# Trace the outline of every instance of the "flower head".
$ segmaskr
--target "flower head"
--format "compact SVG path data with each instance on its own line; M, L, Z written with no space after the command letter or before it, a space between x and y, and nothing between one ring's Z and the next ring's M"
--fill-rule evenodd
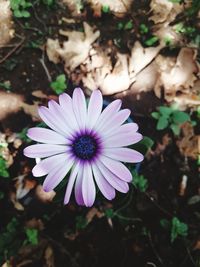
M34 158L43 158L32 170L34 176L37 177L47 175L43 184L43 189L48 192L54 189L70 171L64 201L66 205L69 201L74 186L76 200L79 205L92 206L94 202L96 194L96 188L95 183L106 198L110 200L115 197L115 189L125 194L129 188L128 184L132 179L131 173L128 169L122 162L136 163L143 161L143 155L136 151L126 147L132 144L136 143L142 139L142 135L136 131L139 129L136 123L124 123L128 118L131 110L127 109L120 110L121 106L121 100L116 100L111 103L103 110L103 100L101 92L98 90L93 91L87 108L86 100L83 92L80 88L76 88L73 93L72 99L68 94L63 94L59 96L59 104L53 100L49 101L48 108L43 106L39 108L39 114L41 118L51 129L35 127L28 130L28 137L40 143L26 147L23 152L27 157Z

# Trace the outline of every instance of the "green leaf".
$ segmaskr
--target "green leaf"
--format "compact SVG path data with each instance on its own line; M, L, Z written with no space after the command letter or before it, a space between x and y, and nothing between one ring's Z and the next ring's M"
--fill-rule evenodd
M160 225L165 229L169 229L170 227L170 222L166 219L161 219L160 221Z
M122 30L124 28L124 24L121 22L120 21L117 25L117 29L120 30Z
M27 228L26 227L25 231L27 238L28 242L33 245L37 245L38 243L38 231L37 229Z
M77 216L76 219L76 229L78 229L78 230L86 228L86 227L88 223L85 217L81 216Z
M167 127L169 123L167 118L163 116L161 116L158 121L157 124L156 129L158 130L162 130L166 128L167 128Z
M14 10L14 16L17 18L22 18L23 16L20 10L16 9L18 10Z
M148 33L149 29L148 28L145 24L140 24L139 29L140 27L140 32L141 34L145 34Z
M144 192L147 190L148 186L148 180L142 175L138 175L135 171L133 175L133 180L132 182L133 184L139 191Z
M181 3L183 1L181 0L168 0L169 2L176 3Z
M143 136L143 139L139 142L131 146L131 148L136 150L143 154L144 156L154 144L154 141L150 138L146 136Z
M127 22L124 26L124 30L131 30L133 28L133 24L131 20Z
M7 178L9 177L9 174L7 169L7 165L5 160L1 155L0 158L0 176Z
M27 18L31 16L30 14L31 13L25 10L21 11L21 13L22 17Z
M113 209L109 208L105 210L105 214L107 218L113 218L114 217L114 213Z
M66 76L64 74L60 74L62 75L57 76L56 80L51 83L50 86L58 95L64 92L67 87Z
M56 0L42 0L43 4L48 6L49 7L53 6L55 2L54 1Z
M153 36L144 42L146 44L144 45L150 46L154 45L159 39L157 36Z
M170 127L174 134L178 136L180 133L180 126L177 124L172 123L170 126Z
M190 121L190 117L187 113L180 111L174 111L172 115L172 118L175 123L179 123L181 124L187 121Z
M188 232L188 225L184 223L181 222L177 217L173 217L172 221L171 232L171 242L173 243L176 239L178 236L185 237L187 236Z
M152 112L151 115L153 118L158 120L160 116L161 115L157 112Z
M172 113L173 112L172 108L164 106L160 106L158 109L161 114L166 117L169 117Z
M103 13L109 13L110 11L110 7L107 5L103 5L102 8Z

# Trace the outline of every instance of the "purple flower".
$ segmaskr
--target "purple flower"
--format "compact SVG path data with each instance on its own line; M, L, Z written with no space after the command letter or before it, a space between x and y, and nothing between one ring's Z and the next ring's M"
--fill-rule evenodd
M37 177L47 175L43 184L44 190L48 192L54 189L70 171L64 202L66 205L69 201L74 186L76 200L79 205L92 206L94 202L96 194L96 188L95 183L106 198L110 200L115 197L115 189L123 193L127 192L129 188L128 184L132 179L131 173L125 165L121 162L137 163L143 161L143 155L135 150L125 147L138 142L142 139L142 135L137 132L139 126L135 123L129 123L123 124L128 118L130 114L130 110L126 109L120 110L121 106L121 100L115 100L102 111L103 101L101 92L98 90L93 91L87 108L86 100L83 91L79 88L75 88L72 99L68 94L63 94L59 96L59 104L51 99L48 104L48 108L43 106L39 108L39 114L41 118L51 129L35 127L28 130L28 137L43 144L38 144L32 145L24 149L24 155L31 158L44 158L32 170L34 176Z

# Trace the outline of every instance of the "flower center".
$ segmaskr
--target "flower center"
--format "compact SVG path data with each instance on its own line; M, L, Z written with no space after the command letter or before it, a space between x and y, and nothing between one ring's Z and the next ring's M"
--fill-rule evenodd
M95 155L97 151L97 143L94 137L93 137L89 135L84 135L76 138L72 145L74 154L81 159L85 160L89 160L93 158Z

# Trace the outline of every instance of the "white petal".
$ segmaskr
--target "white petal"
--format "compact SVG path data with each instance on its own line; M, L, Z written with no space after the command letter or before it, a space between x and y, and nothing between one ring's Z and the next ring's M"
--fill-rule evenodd
M128 146L134 144L138 142L143 138L141 134L139 133L134 133L130 132L132 133L126 133L118 135L114 135L107 137L109 138L104 138L103 143L105 148L112 147L117 147Z
M103 100L101 92L98 90L94 90L91 95L88 107L88 113L87 124L87 128L92 129L95 125L101 113L103 105Z
M72 100L70 96L68 94L64 93L59 96L59 101L63 114L66 118L66 119L69 123L69 127L74 131L76 131L80 128L79 127L77 123L73 108Z
M72 137L73 132L66 118L66 116L62 110L61 106L53 100L50 100L48 104L51 114L54 114L54 116L56 120L57 124L59 124L60 128L61 126L67 136ZM70 117L70 114L69 115Z
M105 124L101 125L102 126L97 125L98 130L100 126L100 129L101 133L107 134L107 132L114 131L114 129L118 129L116 128L121 126L120 125L126 121L130 115L130 110L128 109L123 109L116 113L111 114L104 123Z
M97 185L99 188L101 192L108 200L112 200L115 196L115 190L107 181L103 176L99 169L98 168L94 163L92 166L95 182L96 180Z
M125 182L120 179L109 170L104 164L99 161L97 161L96 164L99 170L101 170L101 172L104 177L108 182L111 186L112 186L117 190L123 193L127 193L129 189L127 182Z
M120 179L126 182L131 182L132 180L132 175L128 168L123 164L120 162L104 156L101 156L100 160L108 169Z
M72 99L73 103L73 108L76 119L78 124L80 128L80 130L84 130L86 125L87 114L86 103L85 97L83 91L79 88L75 88Z
M33 140L39 142L49 144L69 144L70 142L68 139L56 132L49 129L37 127L33 127L35 128L30 128L27 133L27 136Z
M61 166L63 165L65 161L68 157L64 152L63 154L61 154L54 156L48 158L43 160L36 164L32 171L33 175L33 176L38 177L43 176L47 174L53 169L57 167L58 165Z
M80 167L79 162L75 164L72 169L71 172L67 186L65 195L64 200L64 204L67 204L69 202L73 187Z
M31 158L35 158L40 157L38 158L43 158L51 156L62 153L71 151L70 150L70 148L68 146L64 145L60 145L42 144L37 144L29 146L24 149L24 155Z
M71 168L74 162L74 158L71 157L71 158L66 159L64 163L61 166L61 164L52 170L47 176L44 181L43 186L44 191L48 192L53 190L63 179L67 174Z
M93 204L95 199L96 193L95 185L94 183L92 171L91 167L89 163L85 163L84 166L83 177L82 186L82 190L83 198L84 202L87 207L91 207Z
M108 129L107 128L105 133L104 131L103 134L105 137L108 137L112 135L118 135L130 133L134 134L136 133L138 129L138 125L135 123L127 123L125 124L124 124L120 126L118 124L114 124L112 128Z
M108 119L114 115L112 114L114 114L119 111L120 108L122 103L120 99L116 100L111 103L104 109L99 118L97 121L95 128L97 130L101 129Z
M80 205L85 205L85 204L83 200L82 188L83 172L83 166L81 163L79 170L76 181L75 186L75 194L76 202Z
M57 132L62 134L62 135L66 137L66 133L62 126L58 123L57 118L58 117L47 108L42 106L43 107L39 107L38 111L39 115L44 122L52 129Z
M125 148L121 147L122 148L107 148L103 150L103 154L106 156L115 160L132 163L135 163L143 161L144 157L142 154L134 150L129 148Z

